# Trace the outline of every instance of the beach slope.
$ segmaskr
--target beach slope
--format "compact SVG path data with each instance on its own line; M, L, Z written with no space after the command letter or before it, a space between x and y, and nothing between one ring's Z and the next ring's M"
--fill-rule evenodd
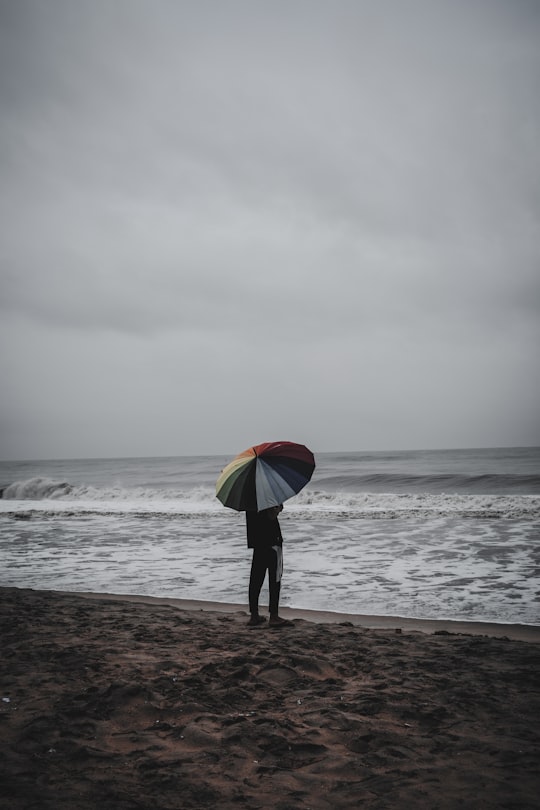
M301 619L281 630L247 628L245 612L179 608L159 601L104 597L0 588L1 639L0 723L2 744L0 808L12 810L154 810L255 808L330 810L337 808L538 808L539 788L540 644L507 638L440 631L429 633L397 628L367 628L348 622L325 623Z

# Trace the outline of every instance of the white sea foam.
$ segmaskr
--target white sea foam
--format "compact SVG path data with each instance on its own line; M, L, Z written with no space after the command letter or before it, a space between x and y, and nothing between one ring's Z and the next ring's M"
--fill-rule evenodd
M308 521L290 512L281 520L285 541L285 568L282 603L290 606L359 613L539 624L537 552L540 529L538 522L438 517L427 518L351 519L321 515ZM157 516L79 514L26 520L12 518L5 522L0 540L0 585L66 590L140 594L245 603L250 560L245 540L244 514L223 510L213 516L197 513L164 518Z

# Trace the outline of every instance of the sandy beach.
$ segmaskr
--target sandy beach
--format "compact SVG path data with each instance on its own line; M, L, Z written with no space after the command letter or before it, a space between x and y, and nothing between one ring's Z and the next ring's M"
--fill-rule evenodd
M245 609L239 606L4 588L0 590L2 651L0 700L2 740L0 808L8 810L178 810L182 808L255 808L330 810L337 808L539 808L540 628L415 622L288 611L293 627L247 629Z

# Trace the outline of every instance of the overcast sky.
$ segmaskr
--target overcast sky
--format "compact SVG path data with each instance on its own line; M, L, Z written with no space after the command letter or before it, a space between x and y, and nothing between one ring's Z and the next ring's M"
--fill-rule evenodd
M184 0L0 0L0 459L235 453L256 442L285 439L306 443L315 451L540 445L540 2L536 0Z

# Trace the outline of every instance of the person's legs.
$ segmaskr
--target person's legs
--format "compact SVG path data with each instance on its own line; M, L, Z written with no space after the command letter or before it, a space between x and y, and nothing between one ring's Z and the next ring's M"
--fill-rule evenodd
M279 601L281 584L282 562L282 550L274 548L264 549L255 549L253 555L249 586L249 605L251 617L248 623L252 628L266 621L263 617L259 615L258 607L260 592L268 569L270 625L274 627L291 626L293 622L282 619L279 615Z

